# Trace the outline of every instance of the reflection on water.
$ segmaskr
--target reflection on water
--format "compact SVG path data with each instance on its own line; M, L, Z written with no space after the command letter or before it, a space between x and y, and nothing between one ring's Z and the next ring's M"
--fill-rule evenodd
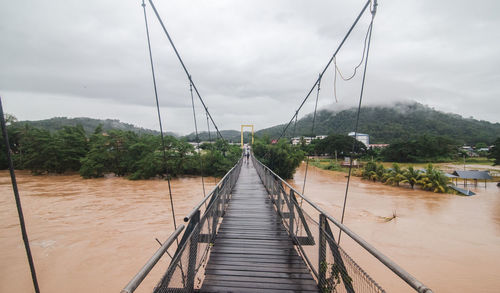
M482 184L472 190L478 195L470 197L443 194L436 194L423 191L392 187L355 178L351 178L345 218L345 224L436 292L498 292L500 287L500 274L498 261L500 260L500 188L496 187L496 183L488 183L486 189ZM305 194L336 218L340 219L345 192L346 174L322 170L313 167L309 169ZM342 242L347 250L372 277L390 292L412 292L403 282L397 281L392 273L382 267L376 260L361 249L347 237L343 235ZM305 168L301 167L290 182L301 189ZM397 218L388 222L382 219L392 216L395 210Z
M108 178L84 180L77 175L59 176L32 176L25 172L18 172L19 186L30 240L42 292L118 292L158 248L155 237L163 241L173 231L167 184L163 180L131 181L121 178ZM500 189L493 184L475 189L477 196L465 197L392 187L352 178L345 221L348 226L436 292L497 292L500 287L500 274L498 262L500 258ZM0 179L0 292L33 292L8 172L1 171ZM345 188L345 174L331 172L309 167L306 194L336 218L340 218ZM341 241L350 254L384 287L390 292L410 291L389 272L344 235ZM172 180L177 223L202 197L201 178L192 177ZM167 262L168 257L152 275L139 292L146 292L154 286ZM304 168L300 168L291 182L300 188L303 178ZM392 215L395 210L397 218L388 222L383 219ZM204 181L213 184L214 178Z
M159 247L155 239L165 240L173 230L167 182L162 180L130 181L123 178L108 178L85 180L76 175L62 176L32 176L21 170L18 174L18 183L28 232L40 286L41 292L119 292ZM33 292L32 284L19 226L18 218L8 172L0 171L0 178L0 286L0 292ZM177 223L182 223L182 219L203 196L200 177L172 179L172 185ZM145 280L144 293L150 290L159 279L161 271L157 270L156 275ZM213 187L214 178L206 181Z

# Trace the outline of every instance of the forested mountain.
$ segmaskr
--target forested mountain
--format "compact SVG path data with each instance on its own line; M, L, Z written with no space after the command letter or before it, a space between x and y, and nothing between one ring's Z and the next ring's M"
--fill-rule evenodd
M139 134L159 134L159 131L137 127L131 124L125 123L115 119L108 119L104 120L82 117L77 118L57 117L48 119L35 121L21 121L13 123L17 125L29 124L31 126L48 130L52 132L60 130L64 128L64 126L73 126L82 125L86 133L89 134L93 133L96 127L101 124L104 131L108 131L112 129L128 131L132 131ZM168 135L177 136L175 133L167 132Z
M425 134L431 135L446 136L461 144L475 144L481 142L488 144L493 143L497 137L500 137L500 123L493 123L486 121L481 121L471 118L465 118L459 115L438 111L418 103L398 103L393 106L371 106L363 107L361 111L358 132L370 134L370 143L390 143L400 140L412 139ZM315 135L340 134L346 134L354 130L357 109L352 108L345 110L334 112L326 110L322 110L317 113L315 131ZM297 121L295 136L311 136L312 113ZM257 131L257 135L261 136L266 134L273 138L278 138L285 125L279 125L273 127ZM286 137L292 137L294 127L292 123L287 131Z

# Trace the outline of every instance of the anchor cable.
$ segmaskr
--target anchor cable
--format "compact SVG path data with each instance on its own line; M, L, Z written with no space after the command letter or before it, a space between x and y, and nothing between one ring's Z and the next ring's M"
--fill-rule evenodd
M13 190L20 224L22 236L31 272L32 280L34 287L36 293L39 293L40 291L37 279L35 268L31 251L28 237L24 219L20 197L18 189L14 166L11 155L11 150L9 142L8 135L3 111L2 100L0 96L0 117L2 131L10 174L12 185Z
M144 0L142 0L142 4L144 15L146 31L148 45L150 64L151 64L151 68L153 83L154 90L156 103L157 113L159 124L161 139L163 154L163 163L165 171L167 178L169 194L170 202L171 206L174 229L177 229L175 216L175 212L173 200L172 196L170 175L168 174L167 165L167 159L166 152L165 143L162 124L160 110L156 81L153 60L151 47L150 40L149 30L145 5Z
M373 26L373 21L376 13L377 5L376 0L374 0L373 10L371 10L372 16L369 28L368 42L366 50L366 55L361 86L359 102L358 106L355 126L354 135L354 139L352 147L352 156L354 156L356 141L358 130L361 107L364 91L369 53ZM341 220L341 224L343 224L344 219L347 200L352 169L353 163L353 159L351 158L349 166L348 178L347 181L342 213ZM338 243L340 245L341 236L342 234L342 230L339 230Z

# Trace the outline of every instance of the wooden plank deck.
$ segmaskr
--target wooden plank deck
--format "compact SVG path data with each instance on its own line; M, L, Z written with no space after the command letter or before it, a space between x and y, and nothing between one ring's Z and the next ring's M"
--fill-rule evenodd
M251 162L248 164L244 163L230 202L219 230L207 264L204 281L200 292L319 292L318 288L304 261L294 249L292 241L273 207L272 203Z

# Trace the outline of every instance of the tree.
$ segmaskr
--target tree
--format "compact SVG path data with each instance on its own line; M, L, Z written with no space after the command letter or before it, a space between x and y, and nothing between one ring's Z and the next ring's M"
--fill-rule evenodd
M384 180L386 184L390 184L394 185L399 186L400 182L402 182L405 178L405 177L401 168L399 164L395 163L393 163L392 169L389 170L389 172L385 173Z
M270 144L265 142L265 140L257 139L253 146L253 151L255 155L263 164L267 166L283 179L288 179L293 178L293 174L304 158L304 152L297 146L293 146L285 139L281 139L277 144Z
M341 156L349 156L353 149L353 143L354 145L354 152L360 154L366 152L366 146L361 142L357 140L352 137L345 135L339 135L333 134L323 139L318 141L315 145L315 152L319 154L328 154L332 155L336 153Z
M447 184L449 183L449 178L444 175L440 170L436 169L430 163L427 167L426 172L422 174L421 179L417 182L422 185L422 189L432 191L438 193L443 193L447 192L448 188Z
M494 165L500 165L500 137L496 139L488 157L489 158L494 159Z
M59 174L69 170L72 171L79 171L81 164L81 159L86 156L88 149L88 144L86 135L83 126L79 125L74 127L65 126L62 130L55 132L54 139L56 143L54 146L59 154L59 161L60 167Z
M406 183L410 184L411 188L414 189L414 185L418 183L421 178L421 175L419 170L414 169L413 165L407 168L409 169L404 170L403 174L404 178L405 179L400 182L402 183Z
M401 140L393 143L383 150L382 152L383 160L397 162L418 162L450 160L457 152L457 144L449 138L441 136L423 135L415 139L407 140Z
M107 144L107 139L102 130L102 126L97 126L93 134L90 138L89 145L89 151L85 157L81 159L81 167L79 171L81 176L85 178L94 178L103 177L104 173L109 172L109 166L111 161L111 157L109 153L109 147Z

